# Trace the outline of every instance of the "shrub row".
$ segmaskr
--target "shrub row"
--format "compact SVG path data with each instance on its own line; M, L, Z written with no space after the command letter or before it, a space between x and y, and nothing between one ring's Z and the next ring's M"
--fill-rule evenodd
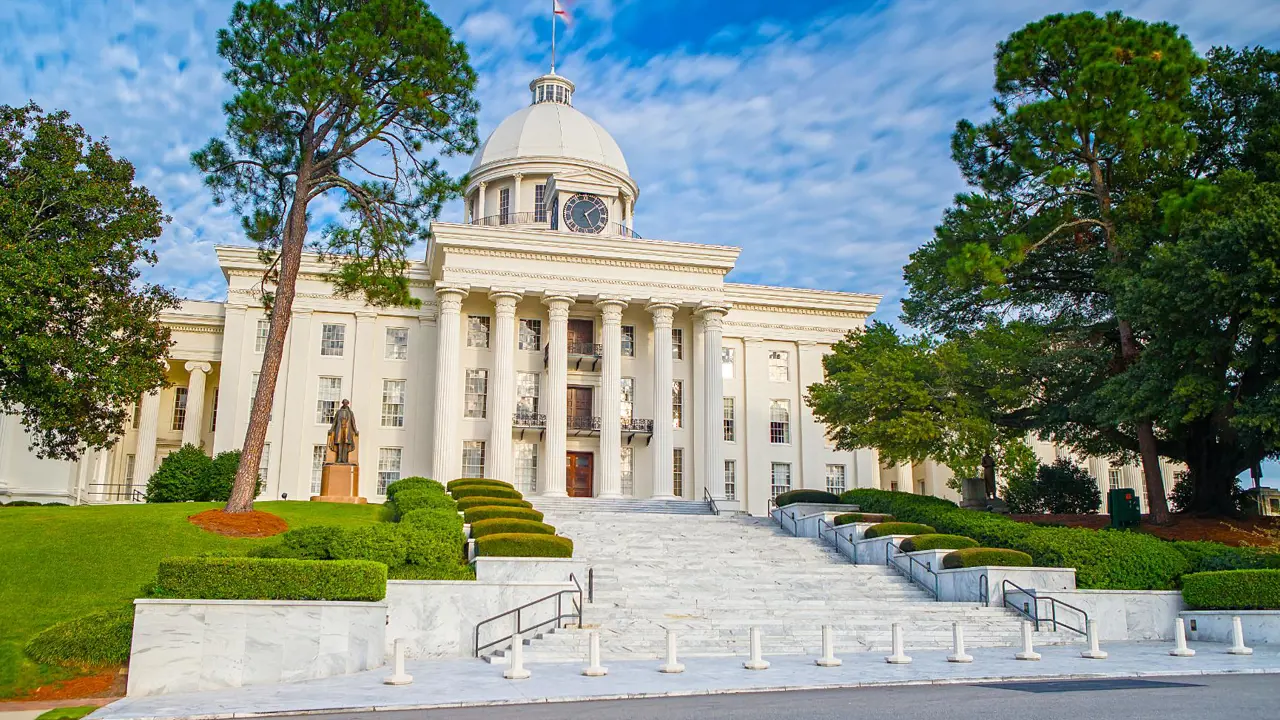
M935 534L922 534L907 538L900 543L899 548L902 552L910 552L941 549L958 550L978 547L979 543L972 539L963 536L933 533Z
M834 524L837 526L854 523L877 523L890 522L894 520L893 516L882 514L860 513L846 513L835 516Z
M780 507L796 503L820 503L837 504L841 502L839 496L825 491L809 489L798 489L781 493L775 497L775 504Z
M889 535L909 535L932 534L937 532L932 526L910 522L885 522L868 527L864 534L865 540Z
M573 544L571 540L555 535L555 528L542 522L544 515L523 499L523 495L510 484L502 481L480 478L460 478L449 483L448 489L471 528L471 536L475 539L477 555L493 557L572 557Z
M509 498L501 498L481 496L467 497L456 502L457 509L464 511L473 507L488 506L500 506L521 507L531 509L533 508L532 503L526 500Z
M481 556L514 557L548 557L567 558L572 556L573 542L568 537L554 535L523 533L500 533L483 536L476 540L477 554Z
M518 490L494 485L465 485L450 489L450 493L455 501L471 497L487 497L506 498L520 500L524 498Z
M240 450L228 451L211 458L194 445L188 444L167 456L148 480L145 500L149 503L200 501L224 502L228 500L240 460ZM255 495L261 492L263 483L259 480Z
M1280 609L1280 570L1232 570L1188 574L1182 577L1182 592L1184 600L1192 609L1223 609L1236 610L1259 609Z
M544 519L544 515L539 511L529 508L509 506L487 506L470 507L464 511L465 521L470 524L489 519L498 518L510 518L528 520L540 522Z
M416 476L411 476L391 483L386 487L385 496L388 501L393 501L399 493L412 490L417 491L437 492L441 494L445 493L445 487L440 483L424 477Z
M548 535L556 535L555 527L541 522L511 518L494 518L480 521L471 525L471 536L476 539L489 535L503 533L528 533Z
M395 517L400 518L407 514L416 510L427 509L436 509L445 510L456 513L457 509L456 502L442 491L408 489L400 492L396 495L394 500L387 501L394 505Z
M484 486L499 487L514 490L514 486L507 482L498 480L483 478L460 478L449 482L447 488L451 492L457 488L472 486Z
M382 563L360 560L313 561L276 558L227 557L169 557L161 560L152 596L165 598L273 600L379 601L385 597L387 569Z
M129 660L134 613L132 605L94 613L58 623L44 630L29 641L23 651L35 662L66 667L101 667L127 664Z
M954 569L970 567L991 566L1020 567L1028 567L1033 565L1033 559L1029 554L1015 550L996 548L975 548L959 549L944 556L942 564L944 569Z

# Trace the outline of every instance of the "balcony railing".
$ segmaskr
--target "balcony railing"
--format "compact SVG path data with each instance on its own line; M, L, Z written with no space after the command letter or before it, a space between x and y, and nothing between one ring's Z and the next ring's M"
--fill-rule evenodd
M545 434L547 423L547 416L543 413L517 411L513 416L513 428L519 431L522 439L529 430L537 431L540 437ZM566 417L566 433L577 436L599 435L601 428L601 418L597 416L577 416L571 415ZM651 440L654 424L653 419L622 418L620 422L620 431L629 445L636 435L647 435L646 441Z
M598 433L600 430L600 418L589 416L571 416L566 417L566 431L576 434L585 434Z
M546 428L546 415L542 413L516 412L513 417L513 425L518 428Z
M587 342L567 342L567 356L574 361L574 371L581 371L584 362L590 362L590 372L597 372L603 353L603 344ZM550 343L544 346L544 367L549 367L549 357Z
M506 226L508 225L551 229L549 213L539 212L510 212L507 213L472 219L469 224L490 227ZM617 236L636 239L642 239L638 233L622 224L614 222L608 222L598 235Z

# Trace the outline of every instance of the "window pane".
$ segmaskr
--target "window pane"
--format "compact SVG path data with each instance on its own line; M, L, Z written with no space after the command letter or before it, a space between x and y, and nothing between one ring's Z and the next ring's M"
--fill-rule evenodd
M378 472L377 495L385 495L387 486L400 479L401 472L402 448L379 448Z
M621 378L621 419L624 421L629 421L633 419L634 413L635 379L630 377Z
M519 349L523 350L536 351L541 350L541 320L537 319L521 319L519 331Z
M270 325L270 321L265 319L261 319L257 321L255 341L255 352L261 353L265 351Z
M387 328L386 332L385 355L385 359L396 360L403 360L407 359L407 350L408 328Z
M499 194L499 223L504 225L510 222L510 188L502 188Z
M481 441L464 441L463 446L462 467L463 477L472 477L479 478L485 476L484 456L485 452L485 443Z
M518 414L525 415L537 414L539 405L540 377L539 373L533 372L517 372L517 401L516 410Z
M771 496L775 498L780 494L784 492L788 492L791 488L791 467L789 463L772 463L771 476Z
M468 316L468 330L467 343L468 347L479 348L489 348L489 338L490 318L487 316Z
M487 369L468 369L466 375L465 406L465 417L472 418L485 418L487 406L487 383L488 373Z
M535 194L534 217L535 222L546 222L547 218L547 211L544 205L545 201L545 194L546 184L539 184L535 186Z
M789 353L785 351L769 351L769 380L777 382L785 382L789 381Z
M776 444L790 444L790 438L790 407L789 400L770 400L770 442Z
M727 442L736 442L736 429L735 404L734 397L723 397L723 439Z
M384 380L383 384L382 407L382 427L404 427L404 417L406 380Z
M673 494L677 497L683 497L683 448L675 448L673 451Z
M844 465L834 464L828 464L826 467L826 480L827 492L838 495L846 491L846 469Z
M672 359L679 360L683 359L683 330L679 328L672 328Z
M320 377L319 381L316 422L320 424L331 424L333 420L340 403L342 391L342 378L334 377Z
M735 370L734 370L736 355L736 349L731 347L724 347L722 350L722 375L724 380L733 379Z
M258 470L258 480L265 484L269 473L269 463L271 443L265 443L264 442Z
M736 461L732 460L724 460L724 498L727 500L736 500Z
M518 442L515 445L515 461L516 487L523 493L528 494L537 492L537 474L538 446L532 443Z
M310 494L315 495L319 495L322 491L322 480L323 466L327 449L327 445L323 444L313 445L312 468Z
M175 398L172 419L172 430L179 431L185 429L186 411L188 396L188 389L184 387L177 387L175 390Z
M322 337L321 356L342 356L344 352L345 334L345 325L337 324L324 324L322 327Z
M630 325L621 325L621 341L622 345L621 352L622 356L629 357L634 357L635 353L635 327Z
M673 380L672 385L672 400L673 410L672 420L674 429L680 429L683 425L683 380Z
M623 446L621 450L620 474L621 478L620 487L620 492L625 496L632 496L634 493L634 479L633 448L629 446Z

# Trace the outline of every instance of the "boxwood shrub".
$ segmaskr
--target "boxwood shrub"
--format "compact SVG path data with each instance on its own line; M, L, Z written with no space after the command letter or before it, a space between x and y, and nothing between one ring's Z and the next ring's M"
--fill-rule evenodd
M799 489L780 493L775 499L775 504L780 507L800 502L837 504L841 502L839 496L822 490L806 489Z
M1280 570L1231 570L1187 574L1182 577L1182 595L1190 608L1212 610L1273 610L1280 609Z
M481 486L475 486L470 485L453 488L450 492L454 499L458 500L469 497L492 497L516 499L523 499L523 495L519 491L498 486L485 485Z
M514 490L514 486L510 483L500 480L484 478L460 478L449 482L447 488L451 492L456 488L468 486L489 486L502 487Z
M552 557L567 558L572 556L573 544L569 538L554 535L523 533L498 533L484 536L476 540L476 551L479 556L512 557Z
M457 501L456 504L458 510L466 510L473 507L486 506L504 506L530 508L533 507L532 503L526 500L519 500L511 498L499 498L483 496L476 496L474 497L467 497Z
M389 523L378 524L345 529L342 533L336 536L330 546L330 554L336 560L366 560L378 562L389 567L396 567L406 563L407 544L405 536L395 524Z
M388 501L392 501L399 493L412 490L418 490L430 492L445 493L445 487L440 483L424 477L416 476L411 476L391 483L386 487L385 496Z
M385 597L387 567L382 563L360 560L319 561L267 558L229 557L169 557L161 560L152 595L156 597L194 599L285 600L378 601Z
M494 518L509 518L531 520L541 522L544 517L543 513L534 509L508 506L481 506L470 508L464 511L465 521L471 523Z
M1190 563L1187 573L1195 573L1222 570L1261 569L1280 569L1280 552L1248 546L1242 547L1227 546L1221 543L1204 541L1176 541L1171 543Z
M488 535L500 533L528 533L554 535L556 531L554 526L537 521L507 518L494 518L476 522L471 525L471 536L476 539Z
M942 563L943 569L950 569L985 566L1028 567L1033 565L1032 557L1028 554L1020 551L1007 549L974 547L975 548L959 549L944 556Z
M463 533L463 521L455 511L443 509L419 509L408 513L401 519L398 528L405 540L406 555L404 565L389 570L389 577L400 579L469 579L465 554L466 539Z
M388 502L394 505L396 518L402 518L405 514L422 509L435 509L448 510L456 513L456 502L450 497L442 492L438 492L416 489L407 489L398 493L394 499Z
M903 552L908 552L945 549L956 550L979 547L979 543L972 539L963 536L944 534L923 534L904 539L898 547Z
M890 515L880 514L858 513L846 513L835 516L834 523L837 526L854 523L864 523L868 522L875 523L889 522L894 521L894 517Z
M133 607L129 605L121 608L97 612L55 624L35 636L24 648L26 655L38 663L70 667L101 667L127 664L129 660L134 613Z
M335 541L344 533L346 529L336 526L310 526L288 531L280 536L280 543L251 554L263 557L289 558L307 560L324 560L333 559L331 549Z
M873 525L865 530L864 537L868 539L890 535L909 535L932 534L938 532L933 527L919 523L894 521L896 522L885 522Z

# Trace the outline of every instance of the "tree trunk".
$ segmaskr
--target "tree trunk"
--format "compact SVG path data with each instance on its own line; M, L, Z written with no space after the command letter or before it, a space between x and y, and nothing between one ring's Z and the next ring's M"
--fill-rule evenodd
M1157 525L1167 524L1170 520L1168 498L1160 466L1160 460L1152 422L1142 422L1138 427L1138 437L1145 483L1145 490L1148 500L1150 523Z
M1234 517L1240 514L1233 496L1236 488L1236 464L1218 443L1214 442L1202 431L1191 443L1187 456L1188 478L1194 489L1192 504L1189 510L1198 514L1217 516Z

